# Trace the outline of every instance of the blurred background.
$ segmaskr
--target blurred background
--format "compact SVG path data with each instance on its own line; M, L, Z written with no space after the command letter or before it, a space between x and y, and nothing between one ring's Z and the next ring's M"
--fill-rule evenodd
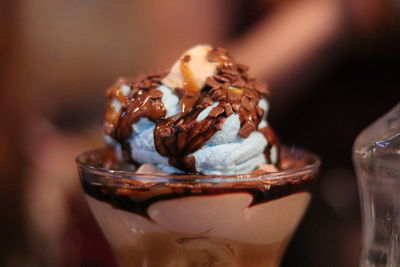
M101 125L105 89L121 76L131 77L143 72L166 69L182 51L197 43L207 43L229 47L238 60L251 66L251 73L269 84L272 93L269 119L284 144L295 144L315 152L321 156L323 165L315 197L285 256L283 267L357 266L361 231L357 187L351 160L351 147L358 133L400 101L400 3L395 0L202 0L145 0L13 0L0 3L0 152L0 221L0 265L8 267L29 266L115 266L114 259L84 201L74 164L74 157L82 151L103 146Z

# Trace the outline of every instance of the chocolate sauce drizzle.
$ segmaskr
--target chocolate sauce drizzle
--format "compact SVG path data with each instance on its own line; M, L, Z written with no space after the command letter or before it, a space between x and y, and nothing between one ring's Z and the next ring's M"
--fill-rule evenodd
M144 217L149 218L147 211L150 206L159 201L195 196L200 196L204 197L237 193L246 193L251 195L253 199L250 205L250 207L297 193L311 191L316 177L316 172L311 172L307 174L299 174L296 176L291 175L290 178L274 178L245 181L247 180L214 184L205 182L194 181L191 184L190 181L182 182L163 182L151 181L151 179L135 179L119 178L116 184L108 182L104 183L97 181L97 176L89 172L81 171L81 182L85 193L98 200L111 204L114 208L123 210L133 212ZM306 162L296 160L284 157L282 161L285 166L289 169L305 166ZM98 159L99 167L106 162L111 162L116 160L114 156L104 154L99 157L108 157L110 160ZM261 177L266 174L260 174ZM194 174L193 179L196 178Z
M195 158L189 155L201 148L216 132L222 129L222 125L228 117L235 113L239 115L241 125L239 132L240 137L246 138L253 132L258 130L258 126L264 116L264 110L258 106L259 100L264 96L268 96L269 92L265 84L258 82L248 74L248 66L241 64L237 64L227 50L223 48L214 48L207 53L207 61L219 63L216 74L207 78L205 87L201 88L194 82L193 75L188 65L191 59L189 55L185 55L181 58L180 65L183 78L183 88L174 88L180 100L181 111L177 114L168 118L164 118L166 111L161 100L162 94L157 88L161 83L163 75L152 75L134 80L122 80L108 91L108 97L111 102L114 97L123 104L119 114L114 114L108 109L105 116L106 126L106 133L122 144L122 149L129 153L130 149L126 141L132 136L132 123L137 122L141 117L146 117L155 122L154 139L155 146L159 154L169 158L169 164L179 169L189 172L196 173ZM271 147L278 144L276 136L271 129L268 127L260 130L268 141L265 153L268 163L273 163L270 154ZM198 115L207 108L217 102L219 103L209 113L205 119L197 121ZM119 89L122 83L129 84L130 92L128 96L124 98Z
M161 85L162 74L155 74L135 80L121 79L117 82L117 85L110 88L107 93L109 101L109 106L111 106L112 100L114 97L123 105L113 121L110 118L110 112L112 115L112 110L107 110L105 121L112 126L107 128L107 129L112 137L118 142L123 143L132 136L132 124L138 122L140 118L145 117L152 121L155 121L164 117L166 113L166 110L161 100L163 93L157 89ZM129 86L129 94L125 97L121 91L121 85Z
M247 193L251 195L253 199L249 207L253 206L284 197L293 194L301 192L308 192L312 190L313 179L307 179L302 182L295 184L285 181L280 184L270 185L269 188L264 185L257 186L227 187L204 188L200 190L193 190L190 188L180 188L179 190L175 190L168 194L155 194L151 197L151 191L147 190L118 189L96 186L83 181L82 183L85 193L98 200L111 204L114 208L123 210L133 212L144 217L149 218L147 211L151 205L159 201L174 199L193 196L202 196L202 197L236 193ZM161 192L168 191L168 187L164 184L159 184L154 185ZM134 196L149 194L149 197L141 200Z

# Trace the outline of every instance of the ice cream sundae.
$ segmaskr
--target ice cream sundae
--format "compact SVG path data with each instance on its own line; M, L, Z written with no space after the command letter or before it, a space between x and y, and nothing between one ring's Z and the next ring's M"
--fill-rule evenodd
M269 91L266 85L251 77L247 65L236 63L227 49L198 45L184 52L167 72L140 76L134 79L120 78L107 92L107 105L104 122L104 132L108 148L84 153L77 160L82 182L90 207L114 250L121 266L278 266L286 246L303 215L311 197L310 188L315 178L319 163L316 157L303 151L281 149L277 138L267 121Z

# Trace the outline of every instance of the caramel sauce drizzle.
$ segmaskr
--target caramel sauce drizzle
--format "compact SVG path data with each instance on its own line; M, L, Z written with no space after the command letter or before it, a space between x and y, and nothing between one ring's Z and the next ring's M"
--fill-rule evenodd
M120 85L115 85L108 89L106 94L108 98L110 101L108 105L105 113L105 117L104 119L107 123L114 124L119 116L119 112L115 112L115 107L113 103L112 104L112 99L115 99L122 104L126 102L127 97L122 93Z
M268 163L272 163L273 162L271 156L271 149L274 145L277 149L277 156L278 160L277 165L278 165L280 157L280 148L279 150L280 145L279 138L278 140L277 136L273 130L270 126L266 126L266 127L259 129L259 130L265 137L268 141L268 143L264 151L265 156Z
M186 55L181 58L180 63L180 67L183 78L183 87L184 93L180 99L181 111L184 114L191 111L193 106L200 94L200 89L196 83L193 78L193 74L189 66L190 56Z

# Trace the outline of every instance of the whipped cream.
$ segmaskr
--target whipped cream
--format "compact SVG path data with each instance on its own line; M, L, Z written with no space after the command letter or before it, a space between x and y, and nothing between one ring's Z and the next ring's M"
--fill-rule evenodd
M188 61L188 72L190 72L191 78L198 89L203 88L206 82L207 77L213 76L217 71L218 62L211 62L207 60L207 53L213 49L207 45L198 45L183 53L182 58L186 56L190 56L190 61ZM182 72L181 64L181 60L177 60L172 67L170 72L168 74L161 82L172 89L177 88L183 88L185 81L184 75Z

